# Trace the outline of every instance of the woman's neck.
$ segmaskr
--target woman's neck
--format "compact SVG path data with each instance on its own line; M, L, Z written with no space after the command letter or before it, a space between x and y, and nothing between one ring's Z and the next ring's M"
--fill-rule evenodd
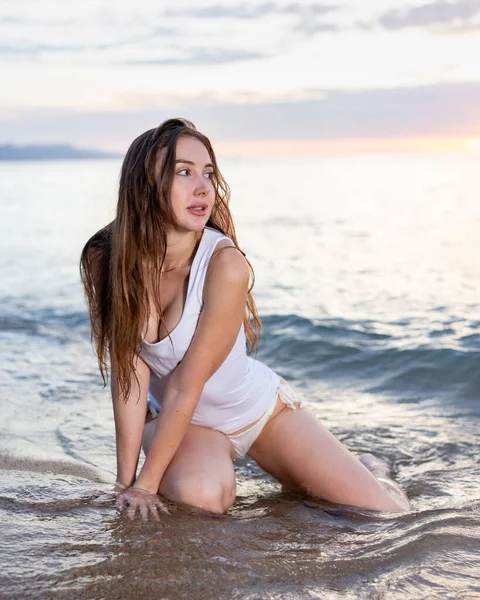
M165 260L163 266L162 271L167 271L175 268L188 262L193 253L198 241L203 233L199 232L186 232L172 231L167 234L167 244Z

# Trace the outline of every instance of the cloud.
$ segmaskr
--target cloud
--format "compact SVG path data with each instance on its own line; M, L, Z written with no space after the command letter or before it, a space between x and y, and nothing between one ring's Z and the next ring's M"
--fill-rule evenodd
M109 112L76 112L68 110L25 110L12 112L0 119L0 143L11 141L16 143L51 142L68 142L87 147L126 147L140 132L155 126L167 117L182 116L190 119L203 131L216 140L292 140L372 138L467 137L480 137L480 82L466 83L450 83L395 89L377 89L353 92L338 90L312 90L312 98L304 100L282 100L243 104L217 100L201 96L179 99L174 108L162 104L162 96L158 95L158 105L156 109Z
M4 24L11 25L34 25L45 26L43 25L52 26L63 26L72 24L78 22L73 19L51 20L52 19L44 20L38 19L30 17L5 15L5 16L0 17L0 25Z
M76 44L60 44L56 45L46 44L33 44L11 45L4 45L0 45L0 55L20 55L39 56L44 53L81 52L87 48L84 45Z
M177 17L175 16L202 18L209 19L222 19L226 18L239 19L255 19L276 14L288 14L317 16L326 14L330 12L338 10L339 7L334 5L313 3L312 4L290 3L285 5L273 2L268 2L250 6L243 4L218 4L200 8L192 8L180 10L176 9L170 9L164 12L164 16Z
M49 44L41 43L33 44L29 43L21 44L6 44L0 45L0 55L19 56L30 56L38 57L45 54L72 53L97 52L128 46L133 46L154 39L161 37L174 37L180 34L176 28L156 27L146 33L115 40L93 44L86 44L82 43L72 44Z
M328 32L338 31L339 29L338 25L327 23L322 23L314 21L307 19L301 19L294 28L294 30L308 36L313 36L319 33Z
M198 117L217 139L276 139L331 139L361 137L373 138L464 135L480 135L480 82L461 84L442 84L394 89L379 89L354 92L338 90L328 91L318 90L314 93L324 98L300 101L274 102L240 106L226 105L215 106L214 110L205 108L199 111Z
M216 48L190 48L187 55L177 57L142 59L115 62L115 64L121 64L129 66L178 66L209 65L231 63L266 58L268 55L262 53L249 51L238 49Z
M383 13L378 19L377 23L384 28L390 30L396 30L413 27L420 28L426 28L440 26L448 26L454 28L467 28L471 26L471 20L480 13L480 0L458 0L455 2L448 2L445 0L437 0L437 1L408 9L396 9Z
M108 64L173 66L180 65L221 64L260 59L268 56L264 50L256 50L195 48L189 48L188 42L181 48L157 46L165 37L169 43L175 38L179 43L189 37L183 23L193 23L197 37L200 29L204 33L199 37L207 43L217 32L208 31L212 20L229 18L250 25L248 21L276 15L286 15L291 23L291 30L305 36L313 36L321 32L330 32L337 29L337 25L319 22L323 15L339 10L334 4L290 2L282 4L278 2L261 2L256 4L213 4L205 6L194 5L190 8L174 8L164 11L162 15L151 15L148 21L145 14L134 23L128 22L128 29L125 30L125 16L103 11L96 14L95 23L92 16L78 15L75 19L58 16L57 20L50 19L45 15L38 19L30 14L0 16L0 27L6 34L0 42L0 58L23 60L41 59L64 54L79 55L125 48L140 49L145 43L147 52L109 57ZM64 27L62 38L47 32L40 35L38 31L51 26L58 32L59 26ZM149 47L149 43L155 42L160 55L157 59ZM181 17L182 26L167 17ZM90 35L86 38L81 32L87 28ZM107 34L101 36L100 27L106 28ZM99 55L95 60L105 61L106 57ZM174 55L175 50L181 50L178 56ZM153 26L160 21L163 26ZM92 37L98 29L97 38ZM129 32L123 36L119 31ZM239 35L245 39L245 33Z
M336 5L315 3L305 4L298 2L283 4L272 2L267 2L255 5L235 4L217 4L199 8L197 7L183 10L171 9L164 12L165 17L175 17L179 16L192 18L213 20L218 19L252 20L279 15L292 15L298 18L297 23L292 29L310 37L321 32L330 32L338 29L337 25L319 22L317 18L341 9Z
M104 50L140 44L146 41L148 41L162 37L172 38L181 35L178 29L169 27L156 27L143 34L137 35L110 42L104 42L100 44L93 45L87 49L91 50Z
M313 3L314 4L291 3L284 6L279 6L279 11L288 14L295 14L317 16L323 15L340 9L340 6L336 5Z

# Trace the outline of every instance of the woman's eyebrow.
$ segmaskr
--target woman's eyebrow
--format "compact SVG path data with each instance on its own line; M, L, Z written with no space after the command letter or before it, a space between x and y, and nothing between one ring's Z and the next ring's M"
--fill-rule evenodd
M195 162L189 160L183 159L176 159L175 163L183 163L193 165L195 165ZM204 168L209 167L213 168L213 164L209 163L207 163L204 167Z

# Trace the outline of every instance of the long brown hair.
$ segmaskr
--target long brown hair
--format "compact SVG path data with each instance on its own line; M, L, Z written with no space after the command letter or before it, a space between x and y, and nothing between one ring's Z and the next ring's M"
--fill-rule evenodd
M130 393L135 359L141 344L141 329L148 320L152 301L159 316L158 333L163 319L161 299L151 291L159 289L160 272L166 256L167 230L176 224L170 198L175 168L176 143L181 136L189 136L200 140L208 151L213 167L213 183L215 199L208 225L229 237L240 251L236 237L232 216L229 209L230 189L220 173L212 146L208 138L199 132L190 121L178 118L165 121L159 127L147 131L135 139L126 153L121 169L118 199L115 219L89 239L82 251L80 263L80 272L90 315L92 339L94 343L101 375L106 385L109 359L115 370L121 392L127 401ZM251 293L254 282L253 269L248 261L252 274L252 281L248 293L244 323L249 352L257 349L262 325ZM155 168L161 151L161 173L155 178Z

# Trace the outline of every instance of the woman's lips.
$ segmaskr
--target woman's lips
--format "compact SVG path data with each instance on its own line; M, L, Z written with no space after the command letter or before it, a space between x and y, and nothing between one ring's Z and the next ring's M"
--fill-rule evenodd
M190 213L196 216L205 216L207 212L208 208L207 204L202 203L200 204L196 204L189 207L187 209Z

